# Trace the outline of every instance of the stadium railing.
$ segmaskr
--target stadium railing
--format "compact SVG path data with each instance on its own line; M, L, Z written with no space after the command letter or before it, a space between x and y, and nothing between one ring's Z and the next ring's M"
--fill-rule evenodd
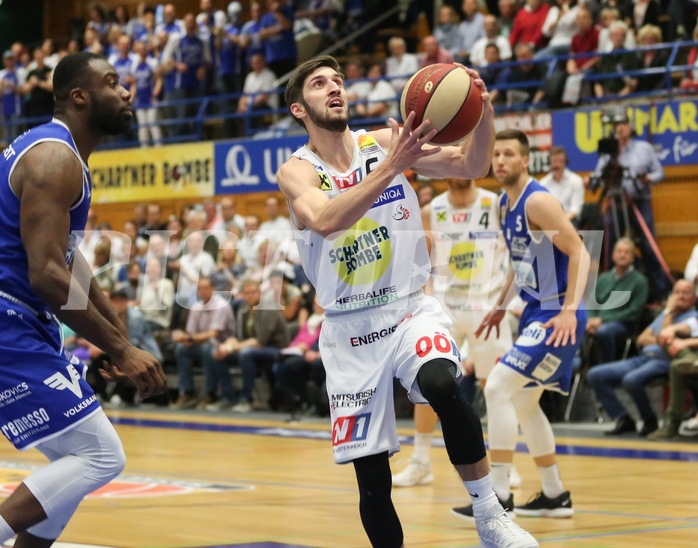
M255 110L241 113L236 112L236 104L242 93L212 95L174 101L160 101L155 105L158 110L158 120L156 124L161 127L163 135L162 144L179 143L221 138L255 138L276 137L303 132L302 128L293 123L285 107ZM579 104L593 104L645 97L672 96L684 93L678 86L678 81L687 73L698 68L679 61L690 48L698 48L698 41L683 41L647 46L620 52L637 53L649 50L669 50L667 63L662 67L649 68L611 73L590 72L584 76L584 81L591 83L618 78L664 74L664 85L657 90L633 93L625 96L609 95L599 98L593 96L581 96ZM563 69L568 58L601 57L618 53L603 53L592 53L564 55L521 62L514 61L494 64L489 67L513 68L518 65L537 63L547 66L546 78ZM101 145L102 149L138 147L138 127L136 122L128 135L111 139ZM14 135L51 118L18 118L4 121L5 129ZM523 102L515 104L495 104L495 112L500 114L510 111L517 112L551 108L545 101L537 104ZM501 92L519 89L544 87L544 79L526 82L499 84L490 87ZM387 117L361 118L351 117L350 127L375 127L387 124ZM170 113L178 110L190 110L193 114L183 117L170 117ZM279 98L279 104L283 104L283 86L263 93L275 93ZM395 106L399 107L400 93L393 100ZM260 119L271 124L257 127ZM392 78L404 78L412 75L400 75Z

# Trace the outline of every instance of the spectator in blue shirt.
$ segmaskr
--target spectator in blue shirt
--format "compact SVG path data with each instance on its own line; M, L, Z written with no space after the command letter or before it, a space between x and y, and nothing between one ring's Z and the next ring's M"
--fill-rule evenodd
M174 83L175 91L173 95L177 100L192 99L202 96L203 91L203 82L205 82L207 73L211 65L210 51L206 44L197 36L197 25L193 13L188 13L184 18L185 35L175 34L170 36L162 56L162 62L167 66L167 70L176 72ZM190 130L191 118L195 116L200 105L196 102L190 101L175 106L176 117L180 119L190 119L179 125L177 133L181 135L187 134Z
M681 279L676 282L665 308L651 324L638 337L636 343L641 349L639 356L593 367L587 372L586 380L593 387L597 400L612 419L616 421L614 428L606 432L607 435L617 435L636 431L635 422L616 395L615 388L619 385L629 394L636 406L643 425L639 432L639 436L646 436L658 429L658 422L645 388L652 380L668 376L671 358L658 341L661 331L674 324L685 322L690 318L697 318L698 314L695 309L695 288L691 282Z
M275 74L279 78L295 69L297 60L297 48L293 29L294 25L294 11L288 0L268 0L269 11L261 17L261 24L260 36L263 41L267 65Z

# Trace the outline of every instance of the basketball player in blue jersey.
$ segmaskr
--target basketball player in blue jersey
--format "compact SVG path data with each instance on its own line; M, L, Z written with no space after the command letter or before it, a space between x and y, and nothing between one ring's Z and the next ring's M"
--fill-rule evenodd
M549 422L538 403L545 389L568 393L572 374L572 361L584 335L587 319L582 298L590 263L585 247L558 200L528 174L529 144L526 135L517 130L506 130L496 134L492 163L494 174L504 191L499 204L500 222L512 261L512 271L493 310L484 319L475 335L488 337L494 328L497 333L509 301L517 292L526 304L520 321L519 336L511 350L502 357L489 376L485 391L488 414L489 445L494 488L499 500L511 500L509 478L519 424L542 480L542 490L524 505L515 507L516 515L560 518L572 516L573 510L569 491L564 490L556 462L554 435ZM464 518L466 507L453 510Z
M133 116L128 91L121 85L115 69L102 57L87 52L66 56L54 69L55 116L52 121L22 134L5 149L0 160L0 376L4 393L14 394L0 402L0 430L20 451L34 446L51 460L47 466L29 475L9 498L0 505L0 544L19 534L14 545L21 548L41 548L51 546L68 522L84 496L110 481L122 471L125 459L120 440L84 378L84 367L63 349L60 322L65 323L111 356L111 365L105 364L107 380L131 378L145 397L164 391L165 378L158 360L129 344L125 327L93 279L90 268L78 249L78 235L85 227L92 189L87 159L104 135L115 135L128 130Z
M478 178L488 172L494 136L493 111L486 88L475 72L467 69L483 92L485 113L479 125L460 146L434 147L427 144L437 133L427 121L414 129L414 114L410 114L401 130L393 118L388 128L370 132L349 130L347 93L337 60L325 55L305 62L294 71L286 89L286 102L295 120L307 130L310 139L280 169L276 178L289 204L304 270L316 289L316 298L326 311L320 343L331 410L333 451L336 463L352 463L359 483L361 520L372 545L381 548L403 547L403 531L391 499L390 455L399 450L392 391L393 379L398 378L415 403L430 404L439 416L448 455L472 497L478 534L484 546L537 547L536 539L511 521L494 494L479 416L462 397L456 383L460 358L457 346L448 332L451 321L434 298L425 296L422 290L431 269L417 196L402 172L409 168L427 176Z

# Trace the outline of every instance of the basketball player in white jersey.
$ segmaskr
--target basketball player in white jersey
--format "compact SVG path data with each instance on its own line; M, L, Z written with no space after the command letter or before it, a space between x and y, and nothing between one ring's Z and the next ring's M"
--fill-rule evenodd
M471 179L448 179L448 189L422 208L422 221L431 243L432 275L428 281L431 292L443 305L453 322L450 332L460 349L467 340L469 360L473 362L475 375L484 390L485 380L499 358L507 352L513 343L509 322L503 322L498 335L486 340L474 336L476 330L495 302L507 278L509 262L509 255L500 230L497 206L497 194L477 187ZM432 436L438 420L436 413L429 406L415 406L414 412L416 432L414 453L405 469L393 476L393 485L403 487L427 484L433 482L430 454ZM520 486L520 479L513 469L512 487ZM507 510L513 510L513 505L504 505Z
M401 131L393 118L389 128L367 133L348 129L348 100L338 62L330 56L320 56L300 65L289 80L285 95L291 114L307 131L310 139L278 171L278 183L287 198L299 246L302 264L326 313L320 343L333 424L332 441L336 463L353 463L360 492L360 515L371 545L383 548L403 547L402 528L391 499L391 479L389 456L399 450L392 393L393 379L398 378L414 402L431 405L439 415L448 454L472 498L476 523L482 543L487 546L538 547L534 538L511 521L494 494L479 417L460 395L456 382L461 355L448 330L452 323L434 298L425 296L422 290L431 268L416 194L402 172L409 168L429 177L481 177L488 171L494 137L493 110L483 83L474 71L469 71L483 91L485 113L479 125L460 146L433 147L426 144L437 134L428 121L413 129L414 114L409 114Z

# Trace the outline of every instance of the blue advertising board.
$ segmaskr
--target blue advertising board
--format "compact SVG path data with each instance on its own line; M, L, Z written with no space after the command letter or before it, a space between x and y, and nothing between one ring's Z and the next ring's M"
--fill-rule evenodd
M663 166L690 165L698 164L698 100L686 99L644 105L628 106L627 111L633 129L638 137L653 144ZM598 141L612 129L602 123L603 107L598 106L594 108L559 111L554 111L552 115L552 127L553 143L566 149L569 160L568 167L574 171L589 171L595 168L598 156Z
M276 173L281 165L289 158L294 151L307 142L307 135L260 140L254 139L216 142L214 146L215 188L215 195L257 192L279 191L276 179Z

